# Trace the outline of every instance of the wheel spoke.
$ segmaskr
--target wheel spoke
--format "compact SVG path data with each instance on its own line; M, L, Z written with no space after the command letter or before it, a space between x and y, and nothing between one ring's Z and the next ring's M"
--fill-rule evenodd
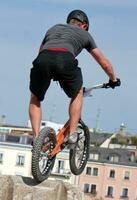
M75 161L77 168L80 168L81 167L81 163L83 159L84 151L84 146L83 142L85 141L81 141L80 144L82 147L82 149L78 144L75 151ZM78 140L80 141L82 139ZM78 143L79 143L79 142L78 142Z
M76 175L77 175L81 174L84 169L87 162L89 151L89 146L90 136L88 128L85 126L83 122L80 122L78 125L77 129L78 135L78 140L76 145L75 148L70 151L70 166L71 172Z
M56 156L52 157L54 158L49 158L49 155L52 150L54 147L56 143L56 136L55 132L52 128L48 127L44 127L46 128L42 129L37 139L36 140L35 144L33 148L32 155L32 174L36 181L41 182L48 178L52 169L53 168Z
M48 156L52 150L54 146L52 142L49 138L46 138L44 141L44 147L42 147L42 152L40 153L39 168L41 173L43 174L48 170L51 165L52 162L51 161L48 157Z

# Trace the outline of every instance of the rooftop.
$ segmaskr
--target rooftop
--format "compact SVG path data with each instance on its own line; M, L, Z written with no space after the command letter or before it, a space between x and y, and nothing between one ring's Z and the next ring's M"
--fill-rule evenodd
M91 144L93 144L97 146L100 146L106 139L110 138L113 134L107 133L94 133L90 132L91 142Z
M91 155L95 154L98 155L98 159L94 159L94 155L93 157L91 156L89 157L89 161L104 163L116 164L120 165L133 166L137 167L137 152L136 150L122 149L113 149L105 148L91 147L90 150L90 155L93 154Z

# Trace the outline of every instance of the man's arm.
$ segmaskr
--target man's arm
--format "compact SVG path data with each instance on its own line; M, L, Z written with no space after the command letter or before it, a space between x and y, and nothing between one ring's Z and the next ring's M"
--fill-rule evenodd
M114 73L113 68L109 61L105 58L101 51L97 48L95 48L91 50L90 53L100 65L105 72L114 83L115 81L116 83L117 79Z

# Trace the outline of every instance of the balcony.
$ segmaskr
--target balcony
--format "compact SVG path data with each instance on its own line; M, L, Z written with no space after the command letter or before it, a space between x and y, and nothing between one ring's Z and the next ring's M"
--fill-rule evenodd
M58 169L60 170L56 170L51 173L51 176L56 177L65 178L66 179L70 179L71 175L71 172L69 170L63 169Z

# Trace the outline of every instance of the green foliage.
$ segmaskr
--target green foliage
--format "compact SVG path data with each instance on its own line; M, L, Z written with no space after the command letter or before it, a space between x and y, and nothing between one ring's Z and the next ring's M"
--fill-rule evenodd
M116 137L111 139L111 144L115 144L126 145L136 145L137 147L137 136L126 137L124 136L116 135Z
M111 141L112 144L117 144L118 142L118 138L114 137L116 138L112 138Z
M131 142L133 145L137 145L137 136L132 136L131 138Z

